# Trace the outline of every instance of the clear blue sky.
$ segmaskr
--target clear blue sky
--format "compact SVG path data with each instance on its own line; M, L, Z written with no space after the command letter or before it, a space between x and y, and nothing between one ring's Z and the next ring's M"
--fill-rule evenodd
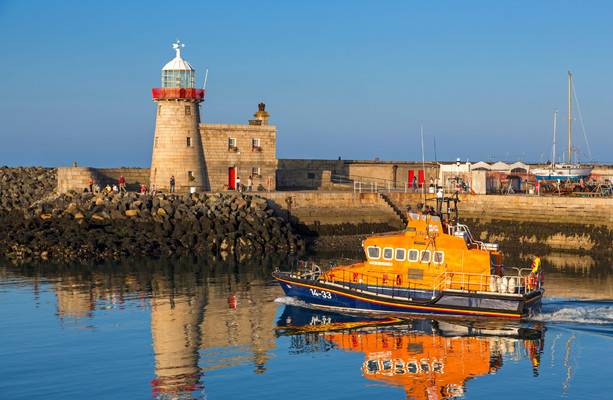
M210 69L202 120L208 123L246 124L262 101L266 103L272 125L277 126L277 158L287 158L421 160L420 124L424 124L425 158L433 161L435 139L437 160L486 160L488 156L523 155L526 162L550 158L554 109L559 109L558 128L560 147L567 130L567 72L571 70L593 159L613 164L612 110L613 106L613 2L607 1L243 1L0 1L0 71L4 85L0 103L0 165L72 166L72 162L91 167L150 166L157 104L151 100L151 88L160 87L162 67L175 56L171 44L178 38L187 45L181 55L195 67L198 87L203 85L205 68ZM578 119L573 131L583 153L588 153Z

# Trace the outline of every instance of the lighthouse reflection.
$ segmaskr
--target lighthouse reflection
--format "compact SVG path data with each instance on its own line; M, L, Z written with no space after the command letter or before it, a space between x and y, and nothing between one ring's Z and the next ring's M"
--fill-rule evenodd
M334 349L364 353L364 361L360 366L363 376L370 380L389 385L403 387L409 399L445 399L463 395L467 390L466 383L469 379L492 373L502 367L504 359L530 358L532 371L537 374L545 335L541 326L533 326L495 322L461 321L446 321L418 318L403 320L389 317L375 318L341 315L287 305L277 323L277 335L291 335L291 352L297 353L327 351Z

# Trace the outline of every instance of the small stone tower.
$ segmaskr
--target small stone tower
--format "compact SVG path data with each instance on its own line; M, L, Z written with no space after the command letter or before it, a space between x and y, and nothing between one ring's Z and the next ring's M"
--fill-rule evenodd
M155 185L157 190L170 191L170 177L175 176L175 192L203 191L208 188L204 157L199 128L200 119L199 104L204 98L204 89L195 89L195 71L191 65L181 57L181 49L184 45L178 41L173 46L177 56L162 68L162 88L152 89L153 99L158 105L151 166L150 181L151 186Z

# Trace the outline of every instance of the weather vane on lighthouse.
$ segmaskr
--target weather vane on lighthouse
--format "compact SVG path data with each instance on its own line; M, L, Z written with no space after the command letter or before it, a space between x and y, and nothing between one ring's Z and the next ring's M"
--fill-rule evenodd
M185 44L180 43L179 39L177 39L177 43L173 44L173 49L177 50L176 51L176 56L179 58L181 58L181 53L180 55L181 50L182 49L180 48L185 46Z

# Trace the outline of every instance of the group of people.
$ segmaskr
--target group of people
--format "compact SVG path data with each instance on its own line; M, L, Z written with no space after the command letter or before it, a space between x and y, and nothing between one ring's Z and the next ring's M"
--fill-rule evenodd
M91 193L96 193L96 194L100 193L111 194L122 192L126 192L125 179L122 174L117 184L107 184L102 190L99 184L95 184L92 176L89 177L89 189Z
M140 193L143 194L149 194L154 195L157 193L156 186L154 185L152 185L151 190L152 191L148 192L146 187L144 186L146 185L141 185L140 189ZM174 193L174 190L173 191Z
M110 195L115 194L121 192L127 192L125 179L122 174L119 179L118 184L107 184L102 190L99 184L95 183L92 176L89 177L89 192L97 194L101 193ZM152 184L151 191L148 192L145 185L141 185L139 192L142 194L146 194L148 193L154 195L156 194L156 186ZM171 192L175 193L174 192L174 175L171 179Z
M236 179L235 188L237 191L244 192L246 187L248 192L252 192L253 180L251 176L249 176L247 181L247 185L241 184L241 180L239 176Z
M439 216L439 215L436 211L432 206L427 206L426 204L424 212L421 214L435 216Z

